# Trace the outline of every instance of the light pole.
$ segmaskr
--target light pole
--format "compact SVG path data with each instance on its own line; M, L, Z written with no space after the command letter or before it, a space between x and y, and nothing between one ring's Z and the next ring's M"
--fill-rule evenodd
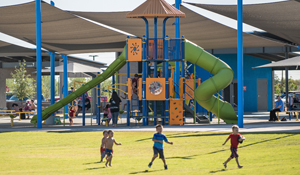
M89 55L89 57L93 57L93 61L95 61L95 57L98 57L98 55Z

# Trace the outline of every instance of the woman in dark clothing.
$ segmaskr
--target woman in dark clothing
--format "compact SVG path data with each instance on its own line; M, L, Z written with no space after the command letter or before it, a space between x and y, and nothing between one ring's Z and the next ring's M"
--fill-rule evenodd
M114 91L112 94L112 96L110 100L109 99L111 114L112 112L112 118L113 126L116 127L118 119L119 111L119 106L121 102L121 100L117 93Z

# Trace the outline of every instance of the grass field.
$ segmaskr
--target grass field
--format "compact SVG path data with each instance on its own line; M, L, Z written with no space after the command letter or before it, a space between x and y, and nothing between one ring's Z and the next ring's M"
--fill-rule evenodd
M235 160L230 161L226 170L224 169L222 163L230 156L230 141L224 147L222 144L230 133L194 132L164 132L170 141L174 141L174 145L164 144L166 160L168 165L169 170L164 170L162 161L157 158L151 169L147 167L153 153L151 139L154 132L115 132L115 138L117 142L122 142L121 146L114 146L114 157L112 163L113 167L105 168L104 163L99 163L99 147L102 136L102 132L9 132L7 133L0 133L0 174L106 174L158 174L160 173L169 174L256 174L272 175L274 174L300 174L300 133L240 133L245 136L247 140L239 146L240 164L244 166L242 169L238 169Z

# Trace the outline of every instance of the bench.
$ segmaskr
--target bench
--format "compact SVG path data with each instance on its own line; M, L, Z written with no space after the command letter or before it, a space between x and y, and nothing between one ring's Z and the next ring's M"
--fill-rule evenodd
M298 114L300 111L298 110L293 110L295 111L291 110L293 111L276 111L277 117L277 121L279 121L279 113L296 113L296 121L298 121Z
M101 120L102 122L105 121L105 125L108 126L109 126L109 121L112 119L108 118L104 118Z

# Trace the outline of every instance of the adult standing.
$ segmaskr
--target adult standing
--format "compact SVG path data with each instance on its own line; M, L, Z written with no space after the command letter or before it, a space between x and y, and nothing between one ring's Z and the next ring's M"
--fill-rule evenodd
M116 127L118 119L119 111L119 106L121 102L121 100L116 92L114 91L112 94L112 95L109 101L110 105L110 109L112 114L113 127Z
M275 106L275 108L270 111L270 117L269 121L275 121L277 120L276 111L280 111L280 112L284 110L284 105L282 101L280 96L277 96L277 100Z

